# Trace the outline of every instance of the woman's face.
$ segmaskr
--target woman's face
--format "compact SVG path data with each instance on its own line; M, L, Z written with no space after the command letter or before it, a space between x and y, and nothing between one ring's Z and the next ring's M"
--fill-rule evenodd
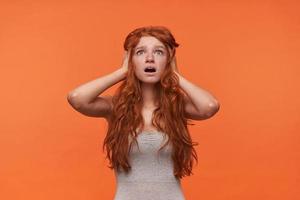
M139 42L133 51L133 54L132 61L135 66L135 74L140 81L150 83L155 83L159 81L162 74L166 66L167 62L167 49L164 45L164 44L154 37L150 36L145 36L141 37Z

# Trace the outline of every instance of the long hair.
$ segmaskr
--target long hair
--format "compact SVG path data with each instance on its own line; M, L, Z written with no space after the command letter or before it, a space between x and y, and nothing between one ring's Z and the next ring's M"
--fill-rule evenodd
M193 125L184 115L184 93L179 86L179 78L173 71L170 64L175 55L176 49L179 45L167 27L159 26L148 26L135 29L126 38L124 44L124 49L130 52L127 75L117 90L112 100L113 106L113 111L109 120L108 129L103 145L107 152L106 156L109 160L110 165L109 168L118 170L121 168L127 173L131 170L131 166L129 162L129 153L133 141L138 144L136 139L137 135L137 128L143 130L144 126L144 120L141 113L143 100L141 88L141 83L135 75L134 70L135 66L132 62L133 51L142 36L153 36L163 43L168 48L167 58L168 60L164 72L162 73L160 81L155 84L156 90L158 93L158 107L153 111L152 124L159 131L163 132L168 135L168 140L159 150L159 151L171 142L172 146L172 157L174 165L173 173L176 178L181 178L192 174L194 159L198 162L197 154L193 146L198 145L198 143L193 143L188 130L187 125ZM129 137L134 139L130 142Z

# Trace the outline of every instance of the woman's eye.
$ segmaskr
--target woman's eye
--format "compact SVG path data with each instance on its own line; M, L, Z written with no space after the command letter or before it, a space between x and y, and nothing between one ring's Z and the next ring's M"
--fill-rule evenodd
M161 56L163 53L163 51L162 50L158 50L155 52L160 52Z
M161 50L157 50L154 52L159 52L160 55L163 55L164 52ZM144 52L144 50L140 50L136 52L136 54L140 54L140 52Z
M144 50L140 50L136 52L136 54L140 54L138 53L143 51Z

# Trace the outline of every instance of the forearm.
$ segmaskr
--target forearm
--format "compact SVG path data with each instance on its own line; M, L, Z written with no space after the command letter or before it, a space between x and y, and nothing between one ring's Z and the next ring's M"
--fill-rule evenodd
M178 75L179 79L179 84L180 86L191 100L197 110L201 113L205 112L208 116L209 115L219 109L219 104L216 98L214 98L214 96L207 91L195 85L186 79L181 75L179 73L175 72Z
M93 80L81 85L70 92L69 91L68 97L71 101L75 101L77 105L78 104L85 103L89 103L91 102L107 89L125 78L126 74L126 72L121 68L109 74Z

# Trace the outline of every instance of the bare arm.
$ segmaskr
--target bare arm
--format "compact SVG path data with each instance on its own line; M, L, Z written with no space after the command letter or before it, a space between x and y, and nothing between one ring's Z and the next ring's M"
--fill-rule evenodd
M178 75L179 79L179 83L181 87L185 92L187 95L187 97L185 97L186 107L185 105L186 115L190 118L196 120L202 120L207 119L213 116L214 115L219 111L220 105L216 98L210 93L202 88L198 86L197 86L186 79L181 75L179 73L175 72Z
M217 99L209 92L198 86L197 86L186 79L180 74L179 74L177 66L176 58L174 55L174 57L171 64L175 74L179 77L179 82L180 86L184 91L187 95L186 97L185 95L185 113L188 118L196 120L202 120L210 118L218 112L220 108L220 105Z
M127 66L128 60L127 52L125 52L122 67L115 71L109 74L93 80L83 84L69 92L67 96L67 100L72 107L79 112L87 116L96 117L103 117L107 118L110 114L112 109L111 98L110 96L98 96L101 94L107 89L122 80L125 79L128 68Z
M68 93L67 99L71 106L78 111L85 115L93 117L104 117L108 115L110 111L111 107L111 97L106 97L98 96L102 93L107 89L125 78L126 71L121 68L109 74L91 81L81 85Z

